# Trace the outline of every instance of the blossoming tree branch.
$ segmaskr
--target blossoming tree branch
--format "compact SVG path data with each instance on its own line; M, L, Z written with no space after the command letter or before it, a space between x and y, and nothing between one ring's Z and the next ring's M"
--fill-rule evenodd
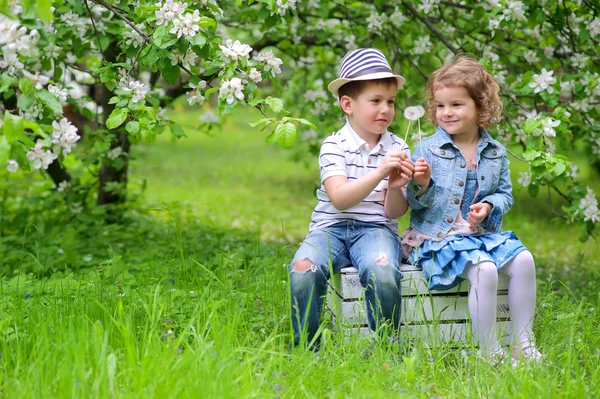
M300 153L317 151L320 140L338 126L341 112L324 87L335 73L336 60L350 49L367 46L381 48L408 82L398 94L401 109L419 104L426 78L433 70L458 53L465 52L476 56L494 73L504 95L505 117L493 134L511 149L522 148L523 156L514 157L512 162L526 162L529 170L516 178L534 196L552 193L557 217L582 225L582 239L586 239L600 220L596 194L578 180L579 165L600 169L599 77L600 53L600 6L590 0L497 0L479 1L399 0L366 2L273 0L228 1L204 0L173 1L125 0L0 0L0 93L3 97L0 159L5 174L40 173L50 178L69 204L91 205L91 189L97 186L96 203L105 204L125 199L128 155L139 141L151 141L165 130L180 138L184 129L165 116L165 108L176 98L183 95L194 108L213 98L219 103L216 112L206 110L200 122L204 125L218 123L219 117L239 105L256 107L264 115L253 126L269 128L266 141L292 147ZM406 125L399 112L394 131L401 131L399 123ZM431 126L423 125L423 133L432 132Z

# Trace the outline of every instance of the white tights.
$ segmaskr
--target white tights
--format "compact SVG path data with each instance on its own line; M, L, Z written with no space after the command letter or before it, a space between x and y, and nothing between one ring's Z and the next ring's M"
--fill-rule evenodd
M461 276L469 279L470 285L468 304L474 335L483 351L494 353L502 350L498 341L496 325L497 299L498 272L494 263L490 262L483 262L477 265L469 264ZM534 344L532 327L536 298L536 288L535 269L533 257L529 251L522 251L511 261L498 270L509 277L508 300L513 327L513 342L522 349Z

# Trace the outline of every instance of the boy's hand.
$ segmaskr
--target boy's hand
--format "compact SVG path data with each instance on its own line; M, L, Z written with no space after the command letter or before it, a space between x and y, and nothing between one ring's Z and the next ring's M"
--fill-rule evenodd
M389 151L384 157L377 168L382 180L386 177L390 176L391 172L395 170L401 170L401 164L407 157L406 153L399 151Z
M404 187L409 181L413 175L414 165L410 159L406 157L406 159L402 161L400 165L400 169L395 169L390 173L388 183L388 189L399 188Z
M414 171L412 177L413 181L417 184L422 187L428 187L430 182L431 174L431 167L424 158L419 158L414 164Z
M477 203L470 206L470 211L467 215L467 220L470 225L475 226L479 225L487 216L492 210L492 204L485 202L483 203Z

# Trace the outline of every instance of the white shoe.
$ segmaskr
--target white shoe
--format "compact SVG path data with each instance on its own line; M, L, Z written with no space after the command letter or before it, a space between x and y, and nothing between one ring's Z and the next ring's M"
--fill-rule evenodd
M542 360L544 356L538 351L535 345L532 344L522 348L519 346L514 346L512 355L514 359L522 359L526 361L531 361L536 362Z

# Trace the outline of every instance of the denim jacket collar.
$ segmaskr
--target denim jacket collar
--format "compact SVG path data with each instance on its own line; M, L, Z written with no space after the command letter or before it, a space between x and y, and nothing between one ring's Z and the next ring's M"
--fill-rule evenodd
M453 142L449 133L439 126L438 126L435 133L431 138L432 140L432 144L440 148L446 145L456 147ZM498 147L494 139L489 135L485 129L481 128L480 127L479 132L481 137L478 143L477 147L478 153L482 150L488 145L492 145Z

